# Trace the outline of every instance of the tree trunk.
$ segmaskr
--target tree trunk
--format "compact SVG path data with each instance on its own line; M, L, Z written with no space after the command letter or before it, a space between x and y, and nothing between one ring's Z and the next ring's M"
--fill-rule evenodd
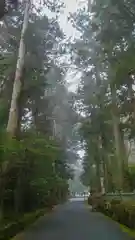
M96 166L96 181L97 191L100 192L101 192L101 165L98 158L100 156L97 156L95 160Z
M2 220L4 215L3 210L4 212L4 205L3 207L4 203L4 196L5 188L4 184L4 180L0 175L0 222Z
M88 0L88 11L90 14L91 10L91 6L93 1L92 0Z
M0 0L0 21L2 19L6 12L6 0Z
M112 88L111 86L112 103L112 121L114 137L114 141L115 155L116 161L115 159L116 169L116 173L115 182L117 189L118 190L122 190L123 186L123 162L122 155L123 157L121 146L121 137L119 125L119 119L117 110L116 95L116 91L114 85Z
M128 155L125 143L124 138L124 134L121 130L120 134L121 136L121 145L123 157L123 164L124 170L128 170Z
M23 189L23 185L24 179L23 169L20 168L16 181L16 186L14 192L14 210L16 214L17 214L23 213L24 207L23 209L24 196L23 191L24 193Z
M31 4L30 0L26 0L26 2L24 14L24 18L21 35L19 50L18 56L16 69L14 82L12 96L11 104L10 108L8 121L7 128L7 132L10 133L11 137L13 137L17 135L18 129L20 119L19 108L19 103L22 89L23 85L22 74L24 65L25 51L25 46L24 39L26 31L27 31L29 19L30 2Z
M99 126L100 132L99 143L99 147L100 155L99 153L100 159L100 160L102 168L102 191L105 191L107 188L107 174L106 170L107 158L108 158L106 150L107 146L106 147L106 142L105 129L104 120L102 114L104 107L104 99L102 95L101 88L100 88L102 84L101 78L97 67L95 68L96 72L96 81L97 89L98 91L96 96L97 98L97 102L99 106L100 110L100 117ZM97 64L96 62L96 66L98 66ZM101 180L100 181L101 183Z
M132 117L135 123L135 99L133 87L134 83L133 79L131 77L130 81L127 82L128 92L128 97L130 98L131 110Z

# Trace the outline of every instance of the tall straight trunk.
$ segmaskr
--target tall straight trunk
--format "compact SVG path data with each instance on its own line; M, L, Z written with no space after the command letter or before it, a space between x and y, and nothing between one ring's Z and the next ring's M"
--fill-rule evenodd
M0 222L3 218L4 216L4 212L3 214L4 208L3 210L4 206L3 207L4 204L4 196L5 188L4 184L5 186L4 182L4 178L1 177L1 169L0 172Z
M132 117L135 123L135 99L133 87L134 83L132 79L130 79L130 82L129 80L127 84L128 90L128 96L130 99L131 109L132 113Z
M120 135L121 133L121 147L123 151L122 150L123 158L123 164L124 170L127 170L128 168L128 155L125 142L124 139L124 134L121 130Z
M106 191L107 189L107 181L108 183L107 174L107 166L108 156L106 142L105 129L104 120L102 116L102 114L100 114L99 127L100 131L100 135L99 139L100 143L99 150L100 148L100 160L102 167L102 187L104 190L102 191ZM97 63L96 64L96 69L95 67L96 77L96 83L97 89L98 91L96 96L97 98L97 102L100 109L100 113L102 113L104 110L104 104L103 100L104 100L102 95L101 88L100 88L102 84L101 78L99 73L99 69L100 69Z
M92 3L93 1L92 0L88 0L88 11L90 14L91 10Z
M111 86L112 105L112 123L113 127L114 141L115 155L116 161L115 159L116 169L115 182L118 190L122 190L123 186L123 157L121 145L121 137L119 125L120 121L119 119L117 106L116 95L116 91L115 86Z
M24 188L23 184L25 180L24 177L23 169L21 168L20 167L16 181L16 184L14 192L14 210L16 214L22 213L24 209L23 205L24 193Z
M100 124L101 140L101 147L102 163L103 174L104 182L104 188L106 192L108 189L108 164L109 164L108 161L109 161L108 158L108 152L107 147L108 149L107 143L106 132L105 134L106 129L105 125L103 121L103 119L101 119L100 123L98 124ZM102 101L101 100L100 107L101 111L103 111Z
M99 162L98 161L97 159L96 164L96 187L98 192L101 192L101 166Z
M97 152L95 153L95 157L96 171L96 177L97 191L100 192L101 192L101 177L102 173L101 164L102 164L101 160L99 156L100 156L100 140L98 136L97 141Z
M25 7L24 15L24 19L22 29L20 41L19 50L18 56L16 69L14 82L12 96L11 104L10 108L8 121L7 128L7 132L10 133L11 137L17 136L16 135L18 131L19 123L20 120L19 107L20 98L23 85L23 81L22 76L24 64L25 52L25 44L24 39L26 31L27 31L29 19L29 12L31 3L30 0L26 0Z

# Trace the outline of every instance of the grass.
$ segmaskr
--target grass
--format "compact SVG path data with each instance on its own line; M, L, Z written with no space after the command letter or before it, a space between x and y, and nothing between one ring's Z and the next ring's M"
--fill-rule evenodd
M114 220L110 217L104 214L105 217L111 220L117 224L118 224L121 230L126 233L131 237L134 239L135 239L135 230L131 229L126 226L121 224L118 222ZM88 204L87 202L87 206L90 206Z
M130 237L135 238L135 230L133 230L125 226L126 225L119 224L120 227L122 231L127 233Z
M28 215L27 213L28 218L30 215L30 219L33 214L33 218L32 221L31 221L24 226L26 227L22 229L22 231L17 232L15 236L10 238L9 240L20 240L24 239L25 231L27 229L31 226L35 226L33 225L36 224L37 220L41 218L40 217L44 216L45 215L47 216L52 211L56 208L54 207L50 208L37 210L37 212L35 213L33 213L28 216Z
M105 217L111 220L117 224L118 224L121 230L126 233L131 237L134 239L135 239L135 230L131 229L124 225L119 223L120 222L118 222L114 220L110 217L104 214Z
M22 231L35 222L36 222L37 219L46 214L49 213L50 209L46 208L42 209L40 209L36 211L29 213L25 214L19 218L12 221L4 225L1 225L0 228L0 240L8 240L10 239L14 240L18 238L14 237L17 234Z

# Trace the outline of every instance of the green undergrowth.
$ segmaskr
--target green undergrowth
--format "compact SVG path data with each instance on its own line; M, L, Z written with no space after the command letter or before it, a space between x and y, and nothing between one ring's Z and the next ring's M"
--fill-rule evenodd
M114 220L110 217L104 214L105 217L114 222L118 225L119 225L120 229L124 232L128 234L128 235L134 239L135 239L135 230L133 230L129 228L124 225L123 225L118 222Z
M121 224L119 224L121 229L122 229L123 232L125 232L130 236L135 239L135 230L133 230Z
M89 197L88 201L88 205L93 206L95 211L97 212L101 212L105 217L113 221L113 222L118 224L122 231L128 234L133 239L135 239L135 203L133 200L127 201L123 201L120 199L111 199L111 201L105 200L107 199L103 196L98 197L96 196L92 196L94 197Z
M47 208L43 208L45 209L41 209L31 213L23 214L25 215L16 220L5 225L0 226L0 240L8 240L12 238L12 240L15 239L14 236L25 229L26 228L35 222L37 219L45 214L46 214L51 210Z

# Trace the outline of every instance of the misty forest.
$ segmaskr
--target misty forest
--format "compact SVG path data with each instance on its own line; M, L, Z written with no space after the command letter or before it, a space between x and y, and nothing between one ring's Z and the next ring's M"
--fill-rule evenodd
M88 191L105 194L110 193L132 193L135 188L135 66L135 7L134 0L104 0L84 1L77 10L72 9L66 17L74 32L74 36L68 36L61 25L60 17L65 8L65 1L55 0L40 1L36 0L8 1L1 0L0 5L0 221L2 225L26 214L49 208L65 201L71 195L70 191ZM77 186L72 188L72 183Z

